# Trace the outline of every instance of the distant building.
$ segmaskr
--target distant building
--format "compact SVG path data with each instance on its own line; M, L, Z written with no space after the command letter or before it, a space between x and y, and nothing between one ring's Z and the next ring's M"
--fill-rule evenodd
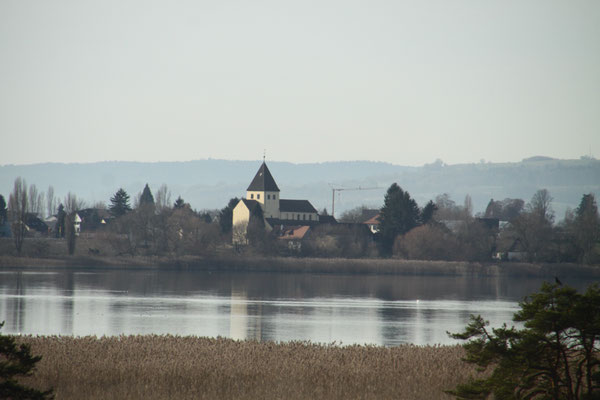
M85 232L95 231L102 228L106 226L111 217L110 213L106 209L96 208L88 208L77 211L78 215L81 220L80 225L80 231Z
M320 219L318 212L308 200L280 199L280 190L277 185L265 162L264 161L247 189L246 198L240 200L233 210L233 243L238 244L247 244L247 229L252 217L262 214L265 229L270 233L277 227L277 233L289 236L290 229L297 233L300 227L309 227L318 224ZM299 231L309 231L303 228ZM295 239L302 240L298 238L294 235Z
M369 230L374 234L378 233L379 231L380 220L379 219L380 215L378 210L377 209L377 213L362 223L368 226Z
M45 222L34 213L26 213L24 223L25 221L27 236L40 236L48 234L48 227Z
M302 248L302 241L306 238L310 231L311 227L304 225L298 226L282 226L275 229L277 231L275 232L277 239L282 241L287 242L287 248L292 251L300 252Z

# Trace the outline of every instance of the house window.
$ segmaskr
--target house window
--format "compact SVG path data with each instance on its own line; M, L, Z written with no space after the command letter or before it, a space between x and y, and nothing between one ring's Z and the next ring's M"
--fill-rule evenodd
M300 214L297 214L297 220L300 220Z
M311 213L309 216L309 220L312 220L312 216L313 217Z
M303 220L306 220L306 214L303 214Z
M260 194L257 194L257 199L260 199Z
M276 194L274 194L273 197L274 200L276 200Z
M267 195L267 199L270 199L270 195L268 193Z
M254 194L251 194L250 197L252 199L254 199Z

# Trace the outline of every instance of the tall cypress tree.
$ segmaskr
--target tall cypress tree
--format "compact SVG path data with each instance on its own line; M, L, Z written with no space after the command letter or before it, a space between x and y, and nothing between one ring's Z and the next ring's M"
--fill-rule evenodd
M66 212L64 211L64 207L62 203L59 206L57 216L57 220L55 228L55 233L57 238L60 238L65 236L65 226Z
M111 204L109 207L109 211L114 217L119 217L132 210L131 209L129 202L130 197L124 189L120 188L110 200Z
M1 194L0 197L0 225L4 224L7 220L7 205L5 199Z
M154 204L154 198L148 184L146 184L144 188L141 196L139 201L139 205L142 206L148 204Z

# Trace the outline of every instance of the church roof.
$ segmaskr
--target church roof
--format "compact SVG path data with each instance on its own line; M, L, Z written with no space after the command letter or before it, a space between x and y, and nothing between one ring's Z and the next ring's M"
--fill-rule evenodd
M246 206L250 212L252 212L254 211L256 207L260 207L259 203L255 200L250 200L242 198L241 200Z
M317 213L317 211L308 200L298 200L280 199L280 212L296 212L313 213Z
M265 162L264 161L256 174L250 185L247 189L247 191L274 191L278 192L280 191L278 187Z

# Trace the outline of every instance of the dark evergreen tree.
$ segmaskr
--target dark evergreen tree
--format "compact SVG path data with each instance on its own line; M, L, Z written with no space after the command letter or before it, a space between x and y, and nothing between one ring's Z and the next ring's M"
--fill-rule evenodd
M485 211L484 217L487 218L496 218L501 219L502 209L501 203L499 201L495 201L491 199L488 204Z
M154 198L148 184L146 184L140 197L139 201L139 205L142 206L147 204L151 204L154 205Z
M466 352L465 362L477 365L481 373L490 368L492 373L485 373L449 392L461 399L486 399L492 396L496 399L600 399L600 350L598 346L600 339L600 288L597 284L589 287L585 293L581 294L557 280L556 284L543 283L540 293L533 294L520 303L520 310L512 317L515 322L522 323L523 329L503 327L488 329L488 323L480 316L471 316L471 321L463 333L451 334L454 339L469 340L464 346Z
M4 224L7 220L7 205L5 199L1 194L0 197L0 225Z
M380 242L381 250L383 255L391 255L395 239L398 235L402 235L420 224L420 211L416 202L410 197L409 193L404 191L394 182L388 190L385 196L383 209L382 207L379 218L380 222Z
M233 218L233 210L240 200L236 197L231 199L230 200L227 206L219 212L219 223L221 228L221 232L225 234L231 232L232 228Z
M111 204L109 207L109 211L114 217L119 217L132 210L130 206L129 201L130 196L126 192L124 189L120 188L110 200Z
M423 209L421 213L421 223L426 224L433 221L433 217L436 210L437 210L437 206L435 204L432 200L430 200Z
M249 244L259 249L263 243L266 234L265 228L264 215L261 207L257 204L250 212L250 217L247 228L247 236Z
M205 223L209 224L212 222L212 218L208 212L204 212L199 214L199 218Z
M176 209L180 209L184 208L185 204L184 200L179 195L174 204L174 208Z
M35 364L41 360L41 356L32 356L30 346L26 344L17 345L14 336L0 335L0 399L7 399L39 400L52 399L52 390L42 391L26 387L18 382L17 378L31 375L35 367ZM0 328L5 324L2 321Z
M61 203L58 208L57 216L57 220L55 228L55 234L57 238L60 238L65 237L65 230L66 212L64 211L64 207L62 203Z

